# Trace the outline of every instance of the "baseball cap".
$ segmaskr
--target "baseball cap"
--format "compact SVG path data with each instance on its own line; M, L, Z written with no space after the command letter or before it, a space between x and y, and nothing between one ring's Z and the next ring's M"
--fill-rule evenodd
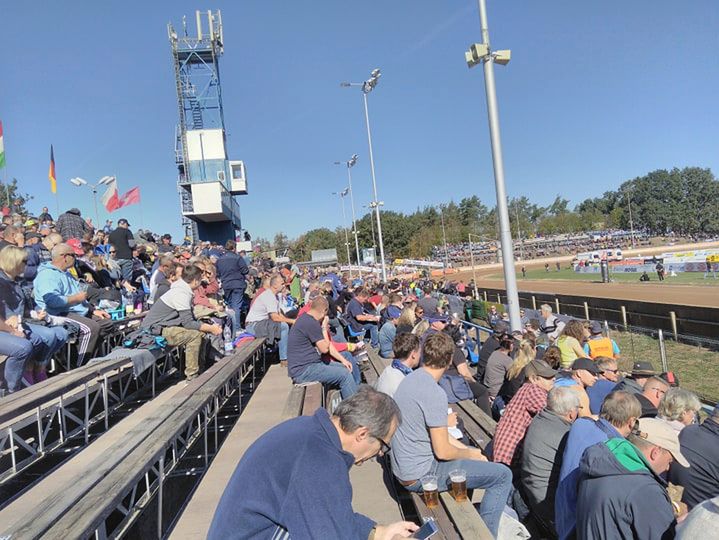
M603 330L602 327L601 323L598 321L592 321L590 324L590 331L592 335L594 335L601 334Z
M395 319L400 317L401 313L401 311L399 307L393 305L389 305L386 310L387 316L390 319Z
M170 234L169 233L165 233L164 235L163 233L162 239L170 239L172 238Z
M120 218L117 223L120 224L125 224L129 226L131 226L130 225L127 219L123 218Z
M84 250L82 248L82 244L80 240L76 238L70 238L66 243L73 251L76 255L82 255L84 254Z
M671 453L675 460L684 467L690 467L689 463L680 451L680 445L678 437L678 432L665 420L657 418L641 418L639 421L639 432L633 433L648 442L664 449Z
M436 322L440 322L447 323L449 318L445 315L437 311L433 311L435 312L425 313L423 318L431 323Z
M637 375L652 376L657 374L653 367L651 363L646 361L638 361L633 363L631 374L633 376Z
M557 370L553 369L546 361L539 359L534 359L528 363L529 371L534 371L539 376L545 378L551 378L556 376Z
M585 370L593 374L597 375L603 372L591 359L587 358L577 358L571 366L571 370Z

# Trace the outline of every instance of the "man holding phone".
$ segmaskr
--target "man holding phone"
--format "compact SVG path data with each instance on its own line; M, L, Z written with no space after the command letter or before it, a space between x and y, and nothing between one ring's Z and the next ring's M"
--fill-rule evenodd
M364 384L355 395L339 404L332 417L322 407L312 416L302 416L288 420L265 433L248 448L229 481L216 510L207 538L213 540L313 538L324 539L391 540L397 537L408 537L418 529L417 525L403 521L381 526L353 509L349 470L353 464L358 465L390 450L388 443L402 419L392 398Z

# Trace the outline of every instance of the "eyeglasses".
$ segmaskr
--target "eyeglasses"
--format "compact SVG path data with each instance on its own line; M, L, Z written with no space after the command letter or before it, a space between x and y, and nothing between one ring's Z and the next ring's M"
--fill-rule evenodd
M617 369L603 369L604 374L605 373L609 372L610 373L618 373L619 370Z
M62 255L65 256L69 256L75 258L76 256L76 254L74 253L66 253Z
M116 254L116 251L112 250L108 252L111 254Z
M386 442L385 443L384 439L375 435L372 435L372 437L379 441L381 445L380 450L380 454L382 455L386 455L391 449L390 445Z

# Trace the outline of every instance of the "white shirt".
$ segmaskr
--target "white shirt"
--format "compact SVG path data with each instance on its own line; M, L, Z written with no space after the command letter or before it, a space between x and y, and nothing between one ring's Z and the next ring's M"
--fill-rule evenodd
M394 368L390 365L385 368L376 382L376 390L377 390L393 397L400 383L401 383L405 376L399 369Z
M267 289L255 299L251 306L246 319L246 324L258 322L269 319L269 313L279 313L279 302L276 296L271 289Z

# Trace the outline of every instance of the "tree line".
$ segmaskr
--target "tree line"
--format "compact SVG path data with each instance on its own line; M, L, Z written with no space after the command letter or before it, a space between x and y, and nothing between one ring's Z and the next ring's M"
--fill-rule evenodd
M513 239L560 234L630 228L630 211L635 230L644 231L653 236L674 233L680 235L719 235L719 182L710 170L697 167L687 167L682 169L658 170L622 183L617 190L606 192L600 197L586 199L571 209L569 200L559 195L547 206L538 205L525 196L510 198L508 204ZM498 237L496 208L485 203L475 195L434 206L425 206L407 214L388 210L381 213L385 252L387 256L415 258L429 256L432 246L443 244L444 234L448 243L467 242L471 232L473 242L492 241ZM340 262L346 262L345 229L314 228L291 240L280 231L272 241L260 238L256 240L263 250L288 248L294 260L310 260L312 250L336 248ZM357 222L360 249L377 245L374 214L366 213ZM350 257L355 262L355 250L349 222Z

